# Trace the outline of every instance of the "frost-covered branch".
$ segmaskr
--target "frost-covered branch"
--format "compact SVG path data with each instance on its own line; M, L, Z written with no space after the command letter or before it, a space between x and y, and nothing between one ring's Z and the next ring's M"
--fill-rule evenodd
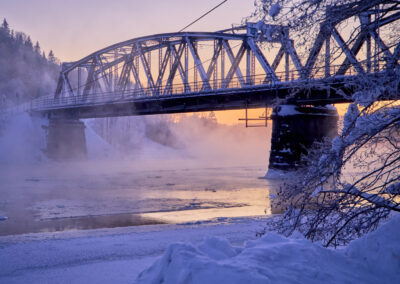
M297 174L302 178L287 182L280 190L273 201L274 205L288 208L280 220L272 222L271 226L287 236L297 230L313 241L320 241L327 246L334 246L346 244L353 239L376 228L380 222L394 212L400 212L400 107L399 96L400 76L399 57L394 57L395 63L386 62L387 71L375 79L361 75L357 81L349 82L349 89L353 90L352 95L346 94L346 98L353 101L344 116L339 135L331 141L318 142L304 158L304 168L298 170ZM359 32L364 28L361 22L341 21L366 11L373 13L375 23L399 13L400 6L398 1L324 0L277 0L275 1L256 1L257 9L253 16L258 16L263 20L288 25L299 31L303 31L298 37L313 42L322 26L328 24L339 29L348 25L360 25L354 28ZM379 56L383 54L390 56L400 52L399 42L400 34L398 28L394 25L381 33L386 33L387 47ZM346 43L350 47L358 40L355 32L347 38ZM331 54L334 60L343 55ZM311 31L304 34L304 30Z

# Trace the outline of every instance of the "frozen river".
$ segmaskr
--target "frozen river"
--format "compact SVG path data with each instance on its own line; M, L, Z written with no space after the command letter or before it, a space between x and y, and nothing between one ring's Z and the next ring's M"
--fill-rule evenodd
M45 121L23 114L10 118L0 138L0 235L123 227L140 225L188 223L230 217L260 216L270 212L268 197L270 186L269 182L259 178L265 175L268 163L270 128L255 128L247 129L239 125L222 125L200 117L188 116L176 123L167 117L144 118L140 117L122 118L110 121L86 121L86 140L89 160L82 162L66 162L60 163L48 160L40 149L47 149L44 128ZM154 137L149 132L155 124L157 133L165 133L159 129L168 129L166 137ZM92 127L100 131L106 126L109 143L99 136ZM96 122L104 126L99 128Z
M43 232L121 227L152 224L175 223L186 223L211 220L217 218L266 215L270 213L270 206L268 198L271 185L267 180L258 178L265 175L265 165L233 167L221 166L209 168L187 164L187 167L171 166L177 164L170 161L158 162L157 166L114 161L113 163L100 163L92 162L59 164L55 163L25 168L3 167L0 176L0 216L7 217L7 220L0 221L0 235L6 235Z

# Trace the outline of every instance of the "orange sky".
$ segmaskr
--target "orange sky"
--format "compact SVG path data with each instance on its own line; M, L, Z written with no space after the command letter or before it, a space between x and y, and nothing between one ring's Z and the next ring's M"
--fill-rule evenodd
M245 118L245 110L232 110L228 111L216 111L214 112L216 116L218 123L227 124L231 125L234 124L241 124L245 125L245 121L240 121L237 119L241 118ZM265 113L265 109L263 108L259 108L261 109L254 109L248 110L248 117L251 118L258 118L264 114ZM339 115L343 116L347 110L348 104L338 104L334 106L337 108ZM251 126L253 124L263 123L259 122L255 121L257 122L250 122ZM199 113L200 115L203 113Z

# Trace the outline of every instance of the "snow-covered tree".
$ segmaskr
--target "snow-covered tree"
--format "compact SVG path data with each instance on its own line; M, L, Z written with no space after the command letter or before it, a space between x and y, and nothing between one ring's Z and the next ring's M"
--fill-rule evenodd
M344 117L339 135L331 141L320 143L305 156L306 166L297 173L303 177L302 181L289 182L281 188L274 203L287 208L283 218L274 220L271 225L284 234L290 234L299 229L307 238L316 241L322 241L325 246L341 245L373 229L394 211L400 211L400 107L399 100L400 73L399 60L400 50L398 25L393 24L380 28L379 32L385 43L377 42L380 48L376 55L378 62L377 77L371 76L366 72L351 83L352 93L349 98L353 101ZM353 20L363 13L369 17L373 16L376 24L390 16L395 17L400 9L400 2L380 0L280 0L273 1L255 0L256 11L249 19L256 19L289 26L305 54L323 29L336 29L345 32L349 25L353 25L353 32L345 40L349 47L354 46L357 35L362 28L361 20ZM342 56L344 51L332 49L331 60L336 60ZM392 60L381 60L389 56ZM290 200L284 204L283 200Z

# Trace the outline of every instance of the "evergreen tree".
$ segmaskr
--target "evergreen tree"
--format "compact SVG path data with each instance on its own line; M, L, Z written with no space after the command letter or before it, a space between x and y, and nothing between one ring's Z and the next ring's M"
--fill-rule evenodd
M24 42L23 34L20 32L16 32L15 37L17 47L18 46L22 46Z
M51 49L48 55L48 61L52 63L56 63L56 59L52 50Z
M40 55L40 46L38 41L36 41L36 43L34 47L34 51L39 55Z
M6 41L4 40L10 36L10 34L9 27L7 22L4 18L3 24L0 27L0 41L2 42Z
M9 25L5 18L4 17L3 23L1 27L9 34L10 32Z
M53 52L49 52L49 61L37 41L34 46L30 37L21 32L15 32L11 30L5 18L2 24L0 22L0 92L10 104L23 102L39 96L53 94L55 89L59 71L58 61Z
M30 49L33 49L33 45L31 40L30 37L31 36L28 36L25 41L24 45Z

